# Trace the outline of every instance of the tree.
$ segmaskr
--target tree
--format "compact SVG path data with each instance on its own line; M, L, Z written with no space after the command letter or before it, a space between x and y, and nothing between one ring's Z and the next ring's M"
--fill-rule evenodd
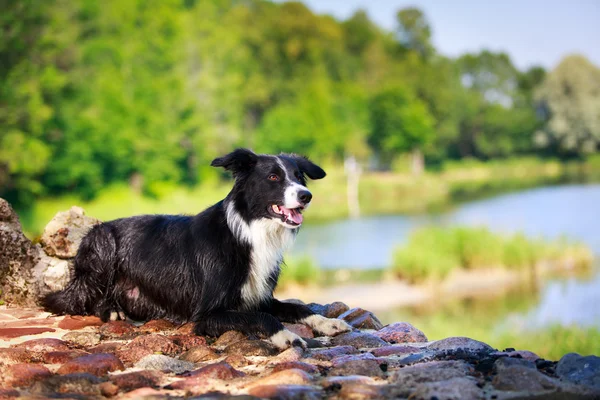
M433 126L434 122L425 105L420 101L416 99L405 89L401 87L393 87L381 91L374 96L370 102L371 128L369 143L379 154L384 162L389 163L397 154L410 151L413 155L412 167L414 172L418 173L422 166L421 156L423 148L433 141L435 133Z
M406 49L417 52L422 58L427 58L434 54L434 49L431 43L431 28L423 12L419 8L410 7L398 11L397 16L398 27L397 30L397 38L399 43Z
M536 96L539 103L539 111L547 120L546 127L536 133L536 143L541 147L553 149L566 156L573 155L580 156L597 151L600 145L600 69L584 57L576 54L563 59L557 67L547 75Z

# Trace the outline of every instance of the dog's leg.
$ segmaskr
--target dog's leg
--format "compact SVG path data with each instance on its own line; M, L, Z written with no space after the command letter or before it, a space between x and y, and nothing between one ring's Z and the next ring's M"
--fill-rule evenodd
M270 314L258 312L221 311L202 316L198 318L194 330L197 335L205 335L217 337L229 330L234 330L242 332L246 334L260 334L265 336L280 349L284 349L293 346L298 346L306 349L306 343L302 338L285 328L280 321Z
M306 306L299 304L281 302L273 298L264 310L284 322L297 323L303 323L311 327L316 331L329 336L334 336L340 333L351 331L352 327L343 320L332 318L327 318L313 312Z

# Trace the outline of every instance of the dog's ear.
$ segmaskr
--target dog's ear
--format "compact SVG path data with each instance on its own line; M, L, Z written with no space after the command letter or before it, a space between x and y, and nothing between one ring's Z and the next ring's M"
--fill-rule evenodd
M324 178L326 175L325 171L320 167L312 162L307 157L294 154L288 156L293 159L299 167L300 171L313 180L320 179Z
M248 170L255 166L258 159L258 156L250 150L242 148L239 148L224 156L215 159L211 162L211 166L216 167L222 167L227 170L233 172L234 174Z

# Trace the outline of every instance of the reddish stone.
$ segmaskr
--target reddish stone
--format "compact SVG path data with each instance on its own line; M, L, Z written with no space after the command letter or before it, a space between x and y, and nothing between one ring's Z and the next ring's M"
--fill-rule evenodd
M116 354L120 348L121 348L125 345L121 342L103 342L96 346L87 349L89 352L94 354L101 353L107 353Z
M10 365L3 375L6 383L13 387L24 387L29 386L34 382L51 376L52 374L47 368L41 365L33 364L26 364L23 363L19 364Z
M63 320L59 322L58 327L67 330L75 330L84 328L90 326L100 326L104 324L101 319L95 316L66 316Z
M35 354L28 350L21 348L0 348L0 364L9 364L33 362L37 362L38 360Z
M361 308L354 308L345 312L338 316L338 318L345 320L347 323L356 328L363 329L380 329L384 326L382 324L372 312L365 310Z
M56 326L58 321L58 317L50 317L46 318L31 319L21 320L15 320L8 322L3 322L2 325L3 328L12 328L35 327L45 327Z
M220 363L211 364L196 370L183 374L184 377L199 378L203 379L208 378L227 380L237 378L245 376L244 373L235 369L229 364L226 362L218 362Z
M281 399L317 399L322 397L319 390L313 386L305 385L297 385L283 384L281 385L265 385L253 387L249 390L249 394L258 398ZM352 396L347 398L353 398Z
M182 352L182 347L177 345L168 337L156 334L155 335L139 336L134 339L128 344L122 347L117 353L120 359L127 364L133 364L140 360L145 356L157 353L162 353L163 355L174 356Z
M75 351L53 351L42 354L43 363L48 364L63 364L71 360L76 358L87 354L86 352L73 350Z
M55 329L50 328L34 327L25 327L21 328L0 328L0 338L9 339L29 335L34 335L43 333L48 332L55 332Z
M144 387L150 387L157 388L163 376L162 372L154 370L146 370L144 371L139 371L121 374L114 374L109 377L110 381L118 387L122 392L127 392Z
M388 325L373 334L388 342L395 343L428 342L428 340L424 333L410 324L403 322L399 322Z
M309 358L310 357L315 359L324 361L328 361L334 358L342 355L353 354L359 353L354 347L350 346L338 346L334 347L325 349L319 349L311 350Z
M491 355L496 356L497 356L519 357L526 360L535 362L538 358L539 360L541 358L536 354L530 351L522 350L515 350L511 351L498 351L491 353Z
M408 354L417 353L423 350L418 348L410 346L386 346L384 347L376 348L370 351L373 355L378 357L382 357L400 354Z
M288 369L273 373L265 377L259 379L251 383L248 387L253 387L267 385L281 385L285 384L302 385L310 384L312 380L312 376L303 370L297 369Z
M136 399L134 400L143 399L153 399L168 398L171 397L162 392L158 390L150 388L141 388L132 391L126 394L121 396L120 399Z
M334 302L332 303L327 305L325 308L324 316L328 318L338 318L340 315L349 310L349 308L345 303L339 302Z
M110 321L100 326L99 331L101 335L109 337L120 337L124 336L131 335L136 331L135 327L131 324L127 322L123 321Z
M250 364L249 360L245 357L241 355L237 354L227 356L223 361L233 366L238 368L246 366Z
M119 387L111 382L103 382L98 385L101 394L105 397L112 397L117 395L119 391Z
M185 350L188 350L194 347L201 346L206 346L206 339L203 337L195 335L185 335L174 335L169 337L174 343L180 346Z
M302 324L295 324L283 323L284 326L289 330L294 333L303 338L314 338L314 335L312 329L306 325Z
M292 361L290 362L286 362L277 364L273 370L274 373L277 372L288 369L299 369L312 374L316 374L319 373L319 369L314 365L302 362L296 361Z
M212 349L205 345L200 345L202 346L197 346L190 349L179 357L180 360L186 361L194 363L202 362L211 360L221 357L212 350Z
M168 331L173 330L177 327L171 322L166 320L161 319L159 320L152 320L147 322L138 328L144 332L153 332Z
M42 339L35 339L23 342L12 347L18 348L22 348L31 351L37 352L60 351L66 351L70 350L70 349L66 342L58 339L50 338L46 338Z
M72 373L83 372L92 374L97 376L101 376L117 370L124 370L125 368L123 364L118 358L111 354L103 353L98 354L92 354L79 357L72 360L61 366L57 372L59 374L63 375Z
M247 335L244 334L238 331L227 331L220 336L215 342L212 346L219 347L224 347L239 341L247 339Z
M19 391L12 389L0 388L0 399L4 400L5 399L11 399L15 398L20 397L20 395Z
M184 335L194 334L194 331L195 323L191 322L179 326L176 330L176 332L180 334L186 334Z
M369 353L361 353L359 354L349 355L345 355L337 357L331 360L332 362L332 366L334 367L338 367L350 361L371 360L376 360L375 356L373 354Z

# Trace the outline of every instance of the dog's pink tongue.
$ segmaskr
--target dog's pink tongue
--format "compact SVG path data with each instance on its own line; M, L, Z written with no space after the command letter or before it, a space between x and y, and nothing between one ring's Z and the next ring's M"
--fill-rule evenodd
M283 212L284 212L288 219L299 225L303 223L303 218L302 214L295 209L289 209L284 207L280 207Z

